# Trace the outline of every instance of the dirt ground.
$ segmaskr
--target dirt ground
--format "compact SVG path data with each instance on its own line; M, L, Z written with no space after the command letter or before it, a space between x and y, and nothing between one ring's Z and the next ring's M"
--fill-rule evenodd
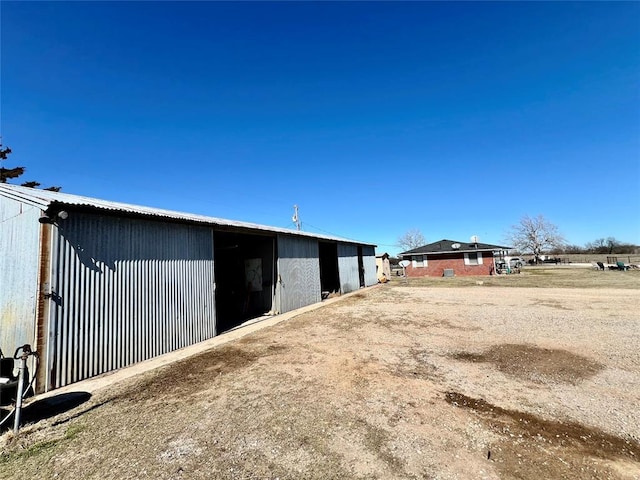
M73 409L27 426L17 439L7 432L0 439L0 478L119 479L581 479L640 479L640 296L638 290L558 288L505 288L479 285L460 288L415 286L395 282L373 288L193 357L101 390Z

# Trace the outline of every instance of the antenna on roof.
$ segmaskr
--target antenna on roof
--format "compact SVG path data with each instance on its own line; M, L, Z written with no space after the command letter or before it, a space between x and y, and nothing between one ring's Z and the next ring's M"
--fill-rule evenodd
M477 245L479 241L479 237L476 235L472 235L470 239L472 243L474 243L477 249Z
M299 232L301 229L301 223L299 219L298 209L298 205L294 205L294 216L293 214L292 220L296 226L296 228Z

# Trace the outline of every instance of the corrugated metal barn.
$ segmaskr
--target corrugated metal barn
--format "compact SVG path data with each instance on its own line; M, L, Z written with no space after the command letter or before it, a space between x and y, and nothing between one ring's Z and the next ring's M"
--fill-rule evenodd
M287 312L320 301L331 292L345 293L377 283L374 245L291 230L111 202L50 191L0 184L0 347L7 355L23 344L31 344L42 356L36 385L39 392L54 389L214 337L253 318Z

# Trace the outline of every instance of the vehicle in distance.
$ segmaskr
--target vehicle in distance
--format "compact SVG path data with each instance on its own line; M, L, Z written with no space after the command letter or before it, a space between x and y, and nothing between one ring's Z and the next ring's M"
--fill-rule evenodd
M509 265L512 268L520 268L526 264L526 262L523 258L519 257L508 257Z

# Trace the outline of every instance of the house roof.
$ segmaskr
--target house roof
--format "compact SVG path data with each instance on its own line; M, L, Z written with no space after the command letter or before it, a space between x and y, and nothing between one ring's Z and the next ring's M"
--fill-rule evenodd
M482 243L471 243L445 239L418 247L401 253L400 256L416 255L423 254L439 254L452 253L486 251L509 250L511 247L502 246Z
M215 226L230 227L301 236L361 245L374 246L374 244L360 242L344 238L317 234L276 227L193 214L104 200L99 199L8 184L0 184L0 195L44 210L60 211L60 209L72 207L100 211L125 214L131 216L141 216L159 219L172 220L187 223L198 223Z

